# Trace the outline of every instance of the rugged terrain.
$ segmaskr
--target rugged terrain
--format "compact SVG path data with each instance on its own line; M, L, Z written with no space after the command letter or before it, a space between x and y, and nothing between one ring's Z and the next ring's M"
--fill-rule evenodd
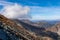
M20 20L14 19L14 20L9 19L3 16L3 15L0 15L0 35L4 36L5 35L5 37L0 37L1 40L58 40L59 38L58 32L54 32L55 30L53 31L50 30L50 27L46 29L46 28L43 27L38 27L38 26L36 26L36 22L35 25L34 24L32 21L31 23L25 22ZM38 23L38 24L43 26L43 25L47 25L47 23L44 23L44 24L43 23ZM49 25L49 26L52 26L52 25ZM51 29L53 28L51 27ZM3 31L1 32L1 31ZM2 33L2 32L4 32ZM30 22L30 21L29 21ZM2 34L3 34L3 35ZM5 39L4 39L5 38Z
M9 19L8 19L5 17L1 15L0 16L0 27L4 29L6 31L7 31L8 34L9 32L12 33L11 36L11 38L14 33L15 35L20 37L21 39L26 40L40 40L40 38L31 32L27 31L26 29L22 27L22 25L17 24L13 21ZM10 35L9 34L9 36L10 36Z

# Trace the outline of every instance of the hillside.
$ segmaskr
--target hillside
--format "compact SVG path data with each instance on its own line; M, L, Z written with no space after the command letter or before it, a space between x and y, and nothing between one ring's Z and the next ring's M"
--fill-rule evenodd
M25 29L29 30L30 32L33 32L36 33L38 35L43 37L48 37L54 39L54 40L58 40L58 34L56 32L52 32L52 31L47 30L48 28L44 28L45 26L44 27L37 27L37 26L33 25L33 23L31 22L30 21L28 23L26 21L17 20L16 18L14 21L15 21L16 23L21 24ZM47 25L47 24L46 24ZM50 27L49 28L50 28Z
M4 29L6 32L7 30L7 33L11 34L10 33L14 34L24 40L40 40L40 38L31 32L27 31L26 29L21 26L23 25L19 25L17 24L13 21L9 19L8 19L2 15L0 15L0 27ZM10 35L9 34L9 36L10 36ZM12 35L11 36L12 38ZM14 36L14 35L13 34L13 36Z
M4 35L3 36L5 35L6 37L4 38L8 38L6 40L58 40L59 35L57 33L50 31L46 31L46 29L42 27L38 27L34 25L32 25L28 23L22 22L24 21L16 20L12 20L7 18L2 15L0 15L0 29L3 33ZM2 38L0 38L1 40L5 40L3 37ZM2 33L0 31L0 35L2 35Z
M60 22L57 23L53 26L46 29L46 30L54 32L59 34L60 36Z

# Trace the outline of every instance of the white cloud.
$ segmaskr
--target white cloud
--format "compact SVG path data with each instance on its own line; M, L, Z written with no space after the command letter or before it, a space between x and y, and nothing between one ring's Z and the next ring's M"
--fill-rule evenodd
M16 3L12 3L3 1L0 1L0 5L3 5L4 7L0 12L1 13L8 18L15 18L13 19L17 18L22 19L30 18L28 14L29 14L30 11L31 15L32 19L30 20L53 20L60 19L60 7L46 7L34 6L28 6L30 7L26 6L23 6Z
M3 1L5 0L0 0L0 5L6 6L9 5L13 5L14 3Z
M31 6L31 11L32 19L30 20L58 20L59 19L60 21L60 7L43 7L37 6L33 6L32 8Z
M27 18L28 17L28 13L29 13L30 9L28 6L23 6L16 3L12 3L10 4L9 2L0 2L1 5L4 4L3 6L5 7L1 10L2 15L6 16L7 18L13 18L13 19L21 18L22 16L23 18ZM4 5L8 3L9 3L8 5ZM1 4L1 3L3 3ZM6 3L4 4L4 3Z
M32 20L59 20L60 18L60 16L55 15L51 16L46 16L36 15L32 17Z

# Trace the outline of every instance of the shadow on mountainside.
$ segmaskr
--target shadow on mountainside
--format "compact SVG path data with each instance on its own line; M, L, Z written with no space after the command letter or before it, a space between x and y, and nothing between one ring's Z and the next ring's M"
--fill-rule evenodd
M43 37L50 37L54 39L54 40L58 40L59 35L56 33L50 31L46 31L45 28L41 27L42 28L39 28L35 26L25 23L19 20L15 20L18 22L26 29L30 31L34 32L38 35L42 36Z

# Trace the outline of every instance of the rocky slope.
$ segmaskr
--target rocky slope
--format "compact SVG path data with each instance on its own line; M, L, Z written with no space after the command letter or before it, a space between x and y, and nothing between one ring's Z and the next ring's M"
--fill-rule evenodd
M58 33L59 36L60 34L60 23L56 23L55 25L46 29L47 30L53 32Z
M54 39L54 40L58 40L58 37L59 35L56 32L52 32L52 31L47 30L48 28L44 28L45 26L44 27L38 27L32 24L30 24L31 22L30 23L27 23L26 21L25 22L20 20L15 20L15 22L16 22L20 24L26 29L37 34L38 35L43 37L48 37ZM47 25L47 24L46 24ZM49 28L50 28L50 27Z
M10 34L11 32L11 35L8 35L12 37L12 34L14 34L13 37L14 35L19 37L20 38L24 40L40 40L40 38L33 33L28 31L24 28L23 29L22 25L19 25L17 24L13 21L9 19L8 19L2 15L0 15L0 27L4 29L5 31L6 32Z
M37 27L38 26L32 25L33 23L32 24L29 24L29 23L25 23L26 22L20 21L20 20L11 20L11 19L9 19L3 16L3 15L0 15L0 31L2 31L4 35L3 36L5 35L6 37L3 38L3 37L2 38L0 37L1 40L58 40L59 35L56 33L51 31L46 31L46 29L42 27ZM2 35L2 33L0 33L0 35ZM49 30L47 29L47 30ZM4 38L6 38L4 39ZM7 39L6 39L7 38Z
M22 20L24 21L20 20L21 21L30 25L35 26L32 28L36 27L37 28L41 28L40 31L43 27L44 30L44 27L46 31L50 31L56 33L58 33L60 36L60 21L59 20L55 21L44 21L32 22L28 20Z

